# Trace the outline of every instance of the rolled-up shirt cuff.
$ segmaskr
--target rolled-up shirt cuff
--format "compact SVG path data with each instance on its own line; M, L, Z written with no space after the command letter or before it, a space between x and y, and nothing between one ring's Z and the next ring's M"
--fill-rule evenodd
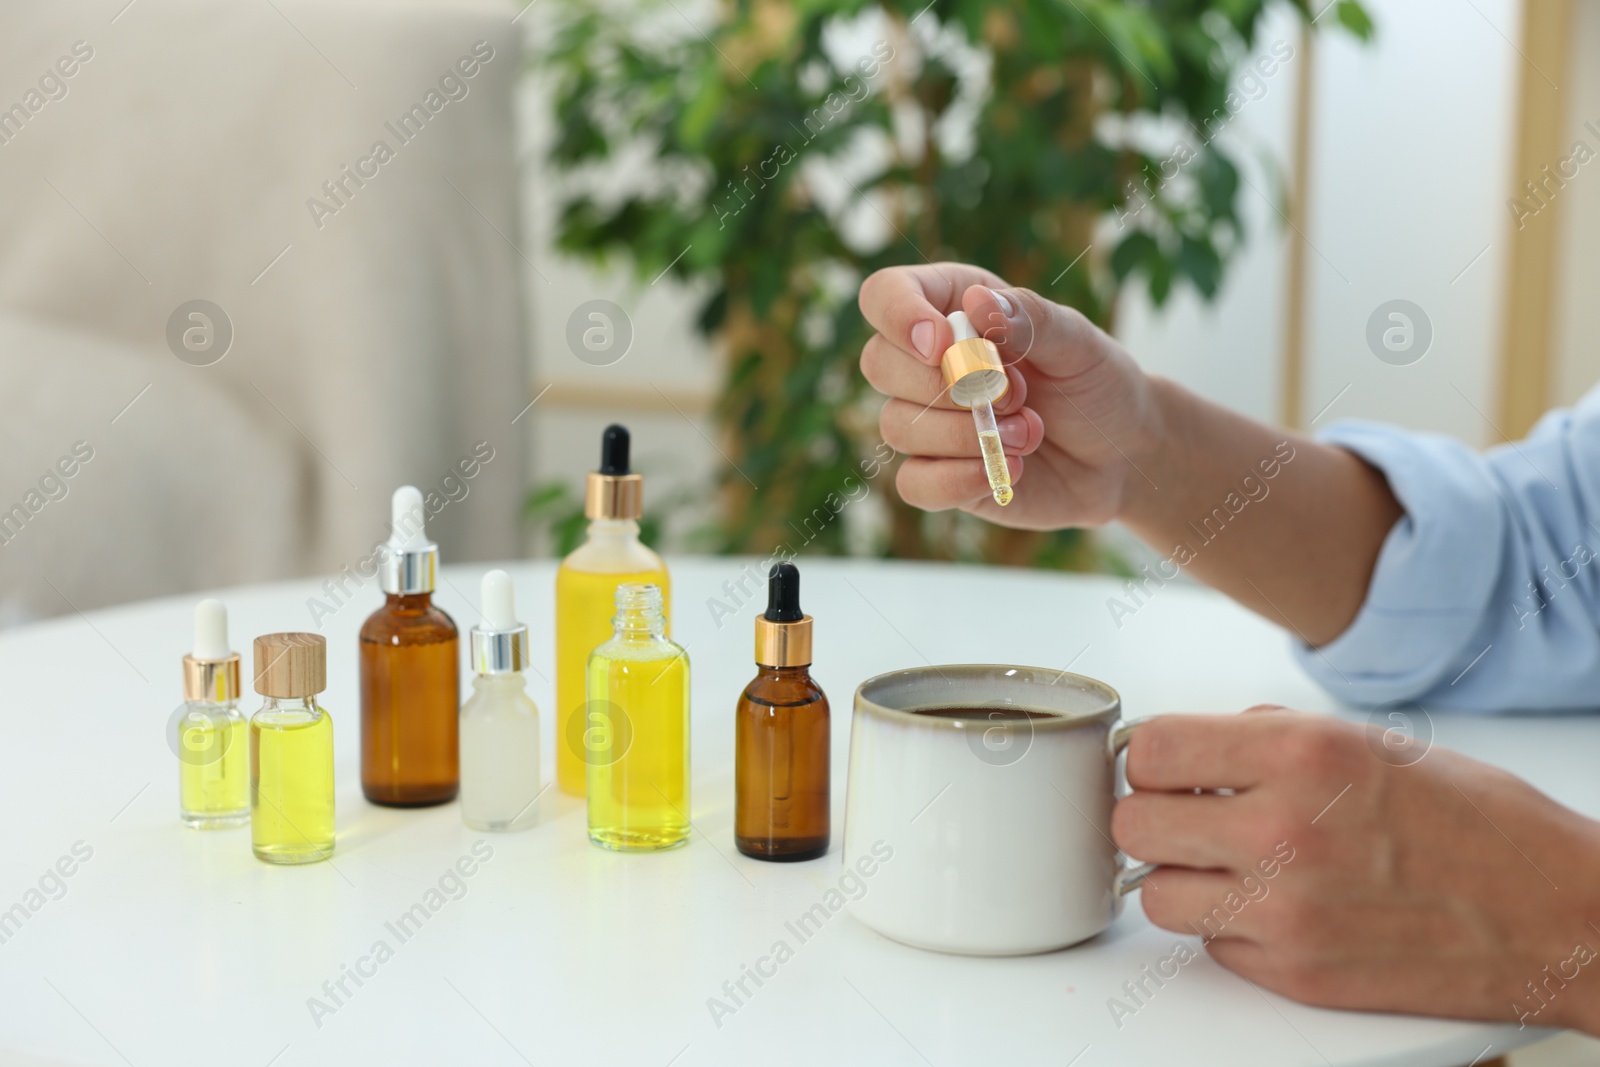
M1479 455L1453 439L1359 421L1345 421L1328 428L1318 439L1349 450L1383 473L1405 513L1386 536L1363 604L1351 625L1336 639L1316 649L1296 640L1295 653L1303 668L1335 697L1356 705L1371 706L1416 699L1450 680L1467 662L1462 658L1481 623L1501 571L1509 514Z

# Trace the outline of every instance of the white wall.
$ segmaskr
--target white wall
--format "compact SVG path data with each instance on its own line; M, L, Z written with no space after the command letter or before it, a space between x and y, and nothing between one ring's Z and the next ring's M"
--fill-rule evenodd
M1484 416L1495 418L1496 367L1508 230L1505 203L1513 139L1519 7L1509 0L1365 0L1378 26L1376 41L1364 46L1330 24L1315 43L1307 237L1306 370L1302 421L1322 426L1340 417L1364 417L1450 433L1478 445L1500 439ZM1209 308L1188 294L1157 314L1138 293L1125 298L1119 334L1145 365L1251 416L1276 421L1284 323L1287 241L1296 239L1270 199L1278 193L1270 167L1251 167L1243 202L1254 244L1238 259L1219 300ZM1269 154L1287 180L1297 92L1299 52L1262 99L1243 110L1225 137ZM1380 303L1403 298L1420 306L1434 325L1431 350L1415 364L1397 367L1377 359L1366 342L1367 320ZM1280 9L1262 40L1287 39L1299 47L1296 19Z
M1360 416L1450 433L1478 445L1496 441L1497 358L1508 234L1504 204L1513 149L1520 6L1512 0L1365 0L1378 25L1377 41L1363 48L1342 34L1325 35L1317 59L1309 237L1319 253L1309 257L1307 420L1349 385L1320 425L1342 416ZM1378 305L1397 297L1419 304L1433 322L1433 348L1416 364L1395 367L1376 359L1365 341L1366 321Z
M1552 403L1571 404L1600 379L1600 301L1595 300L1596 282L1600 280L1600 156L1579 168L1578 176L1558 192L1559 228L1556 271L1560 284L1555 296L1552 365ZM1574 5L1575 26L1568 75L1569 110L1565 118L1564 155L1571 151L1573 143L1581 139L1590 149L1600 154L1600 137L1583 126L1590 121L1600 130L1600 0L1584 0Z

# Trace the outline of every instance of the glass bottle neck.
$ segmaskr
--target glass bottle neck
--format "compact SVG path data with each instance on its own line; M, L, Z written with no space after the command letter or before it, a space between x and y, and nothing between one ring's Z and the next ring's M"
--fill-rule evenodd
M509 671L493 673L475 673L473 685L478 689L494 691L505 690L522 691L526 686L526 679L521 671Z
M386 593L386 609L405 612L424 612L431 608L432 592L424 592L410 594Z
M619 610L614 619L615 636L622 638L636 639L665 638L665 621L659 608L653 611L645 609L626 608Z
M665 629L663 594L660 587L653 583L625 583L618 586L616 594L616 613L613 620L616 637L634 639L663 638Z
M757 663L758 675L778 679L803 680L809 678L809 670L810 664L791 666L775 666Z
M320 714L320 710L316 702L316 696L280 698L270 696L266 698L260 713L282 714L287 713L302 713L312 715Z
M587 538L589 542L598 545L616 545L639 542L639 523L634 520L618 520L596 519L589 522L587 530Z

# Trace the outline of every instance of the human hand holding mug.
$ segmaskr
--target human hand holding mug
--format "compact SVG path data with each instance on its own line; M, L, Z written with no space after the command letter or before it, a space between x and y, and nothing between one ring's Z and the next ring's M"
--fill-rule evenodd
M1168 715L1145 721L1128 748L1127 776L1135 791L1116 804L1112 836L1131 855L1163 865L1141 903L1152 923L1180 933L1201 935L1215 960L1265 988L1311 1004L1577 1028L1600 1036L1600 824L1564 808L1511 774L1442 748L1431 749L1327 716L1262 707L1237 716ZM1237 910L1227 904L1266 857L1281 856L1285 845L1292 851L1260 898Z

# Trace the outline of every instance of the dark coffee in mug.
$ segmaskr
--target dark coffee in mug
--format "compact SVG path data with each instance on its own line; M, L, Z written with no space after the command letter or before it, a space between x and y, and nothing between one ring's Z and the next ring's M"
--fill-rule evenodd
M1015 707L1008 706L987 708L967 707L914 709L913 714L924 716L975 722L1019 721L1031 719L1050 719L1060 717L1050 713L1036 711Z

